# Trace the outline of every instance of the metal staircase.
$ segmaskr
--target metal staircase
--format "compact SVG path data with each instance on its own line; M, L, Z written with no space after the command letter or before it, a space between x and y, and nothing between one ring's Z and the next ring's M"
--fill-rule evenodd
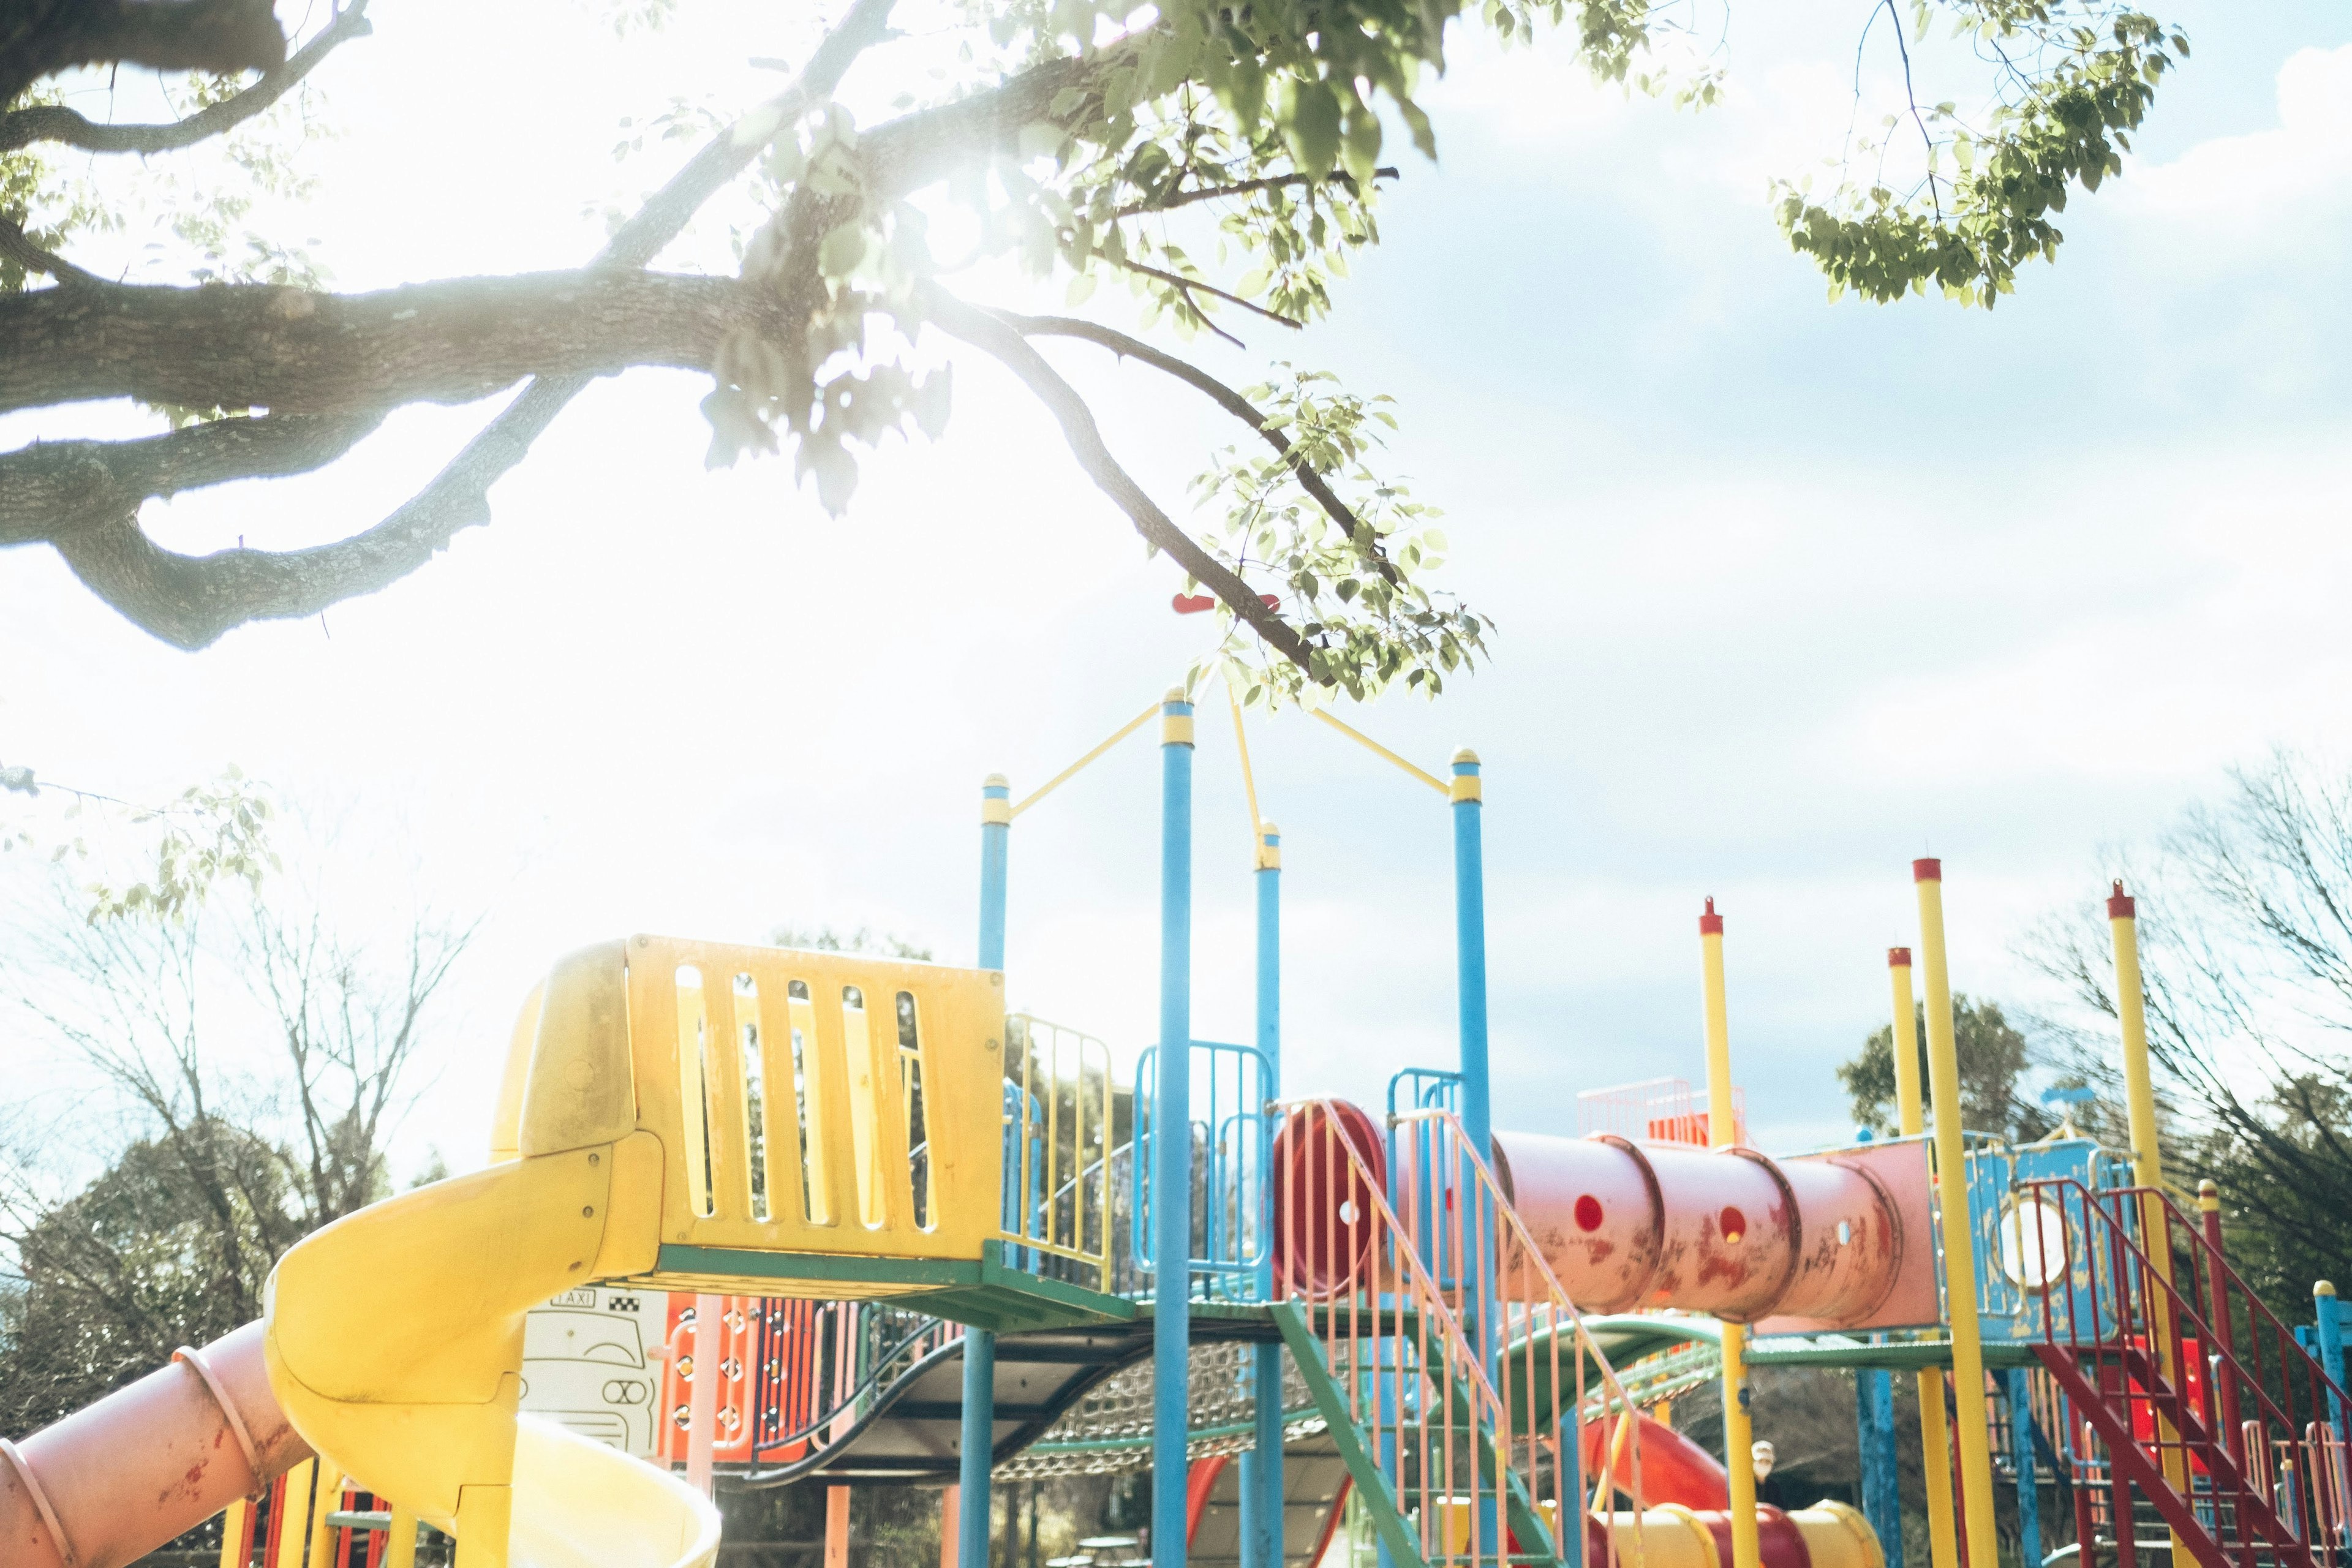
M2032 1352L2063 1390L2076 1428L2070 1447L2107 1487L2105 1500L2077 1479L2078 1532L2110 1542L2122 1568L2133 1568L2139 1528L2115 1529L2151 1509L2170 1540L2205 1568L2330 1568L2343 1552L2348 1478L2341 1433L2345 1394L2227 1262L2219 1242L2217 1215L2200 1225L2156 1188L2093 1189L2070 1177L2019 1184L2015 1246L2030 1276L2043 1282Z

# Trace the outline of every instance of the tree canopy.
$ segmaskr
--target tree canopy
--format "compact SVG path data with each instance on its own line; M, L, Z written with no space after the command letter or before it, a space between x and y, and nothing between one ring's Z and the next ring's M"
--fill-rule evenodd
M2158 844L2128 860L2126 885L2136 899L2148 1043L2162 1099L2171 1106L2162 1149L2168 1180L2184 1192L2203 1177L2218 1184L2232 1257L2273 1308L2293 1322L2308 1312L2313 1281L2342 1277L2352 1237L2352 772L2283 751L2234 771L2221 798L2191 808ZM2021 954L2063 987L2074 1011L2055 1021L2062 1057L2118 1103L2114 1047L2116 1008L2105 911L2092 905L2044 921L2021 944Z
M779 93L709 124L695 153L574 271L431 279L368 293L331 293L292 237L251 224L252 190L299 193L305 92L364 45L369 0L310 11L291 37L268 0L34 1L0 26L0 411L131 398L158 412L151 436L37 442L0 455L0 544L54 548L89 589L155 637L194 649L256 619L306 616L410 574L490 513L488 491L592 378L646 364L706 372L712 463L782 451L832 513L851 506L862 449L893 431L937 435L949 416L950 363L977 353L1005 365L1054 416L1076 463L1147 543L1213 599L1255 698L1439 686L1486 652L1491 624L1435 579L1452 546L1433 511L1377 464L1395 416L1382 397L1277 361L1255 385L1235 386L1174 352L1195 334L1296 327L1331 314L1351 254L1378 241L1381 186L1436 153L1437 130L1417 96L1465 28L1558 51L1561 68L1701 108L1717 97L1725 61L1673 0L1268 0L1244 8L1190 0L848 0ZM1853 0L1859 45L1898 50L1906 94L1902 114L1847 148L1834 180L1779 184L1773 207L1790 244L1840 291L1883 302L1925 292L1990 307L2030 258L2055 256L2067 198L2115 174L2184 37L2153 15L2108 0ZM175 552L142 528L146 502L205 486L297 474L336 462L404 405L508 399L423 489L301 549ZM1205 458L1189 527L1121 466L1087 402L1039 348L1054 339L1087 343L1176 378L1238 422L1235 447ZM231 174L186 193L169 222L185 264L180 281L111 281L72 259L85 237L125 220L111 171L131 155L159 164L203 146L225 151ZM181 74L179 119L103 124L68 103L65 88L124 65ZM1009 268L1058 289L1074 313L1108 280L1132 291L1140 322L1030 310L971 286ZM733 273L657 268L715 200L749 214ZM890 116L861 125L835 96L851 72L919 84ZM681 110L648 117L656 147L701 123ZM1967 99L1926 100L1927 52ZM658 24L677 0L630 0L624 25ZM940 59L949 39L955 65L931 79L904 61ZM557 77L516 90L562 92Z
M2026 1142L2050 1131L2057 1121L2021 1092L2021 1080L2033 1062L2027 1038L2009 1022L1998 1004L1955 994L1952 1000L1955 1043L1964 1129ZM1837 1068L1839 1079L1847 1090L1857 1124L1883 1137L1898 1131L1893 1030L1890 1024L1871 1035L1857 1056ZM1922 1090L1928 1082L1924 1005L1917 1005L1915 1022Z

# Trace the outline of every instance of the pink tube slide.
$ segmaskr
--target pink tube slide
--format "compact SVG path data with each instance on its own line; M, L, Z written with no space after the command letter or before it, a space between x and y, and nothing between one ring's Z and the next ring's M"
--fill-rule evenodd
M313 1455L287 1420L269 1387L262 1353L262 1324L256 1322L235 1331L199 1352L183 1349L167 1366L29 1436L20 1447L0 1438L0 1562L11 1568L120 1568L189 1530Z

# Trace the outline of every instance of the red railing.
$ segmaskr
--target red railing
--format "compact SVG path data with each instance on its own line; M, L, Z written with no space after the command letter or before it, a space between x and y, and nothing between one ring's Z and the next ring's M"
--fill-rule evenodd
M1575 1466L1578 1423L1589 1394L1606 1394L1630 1410L1612 1370L1452 1115L1436 1110L1400 1115L1393 1183L1371 1120L1343 1101L1290 1101L1277 1143L1274 1297L1307 1305L1332 1378L1349 1402L1348 1414L1430 1567L1541 1557L1517 1532L1512 1505L1553 1510L1545 1530L1587 1529L1593 1561L1616 1563L1620 1543L1616 1528L1588 1528ZM1640 1554L1638 1435L1622 1458L1635 1498L1626 1542ZM1597 1502L1617 1489L1602 1479Z
M2345 1456L2336 1423L2345 1394L2227 1262L2217 1225L2193 1222L2159 1189L2091 1190L2072 1178L2022 1182L2015 1204L2046 1204L2063 1223L2016 1226L2031 1278L2049 1282L2043 1289L2044 1334L2038 1353L2110 1462L2117 1539L2128 1539L2134 1489L2154 1504L2176 1537L2202 1563L2221 1568L2231 1556L2252 1568L2257 1554L2310 1568L2315 1543L2333 1548L2347 1516Z

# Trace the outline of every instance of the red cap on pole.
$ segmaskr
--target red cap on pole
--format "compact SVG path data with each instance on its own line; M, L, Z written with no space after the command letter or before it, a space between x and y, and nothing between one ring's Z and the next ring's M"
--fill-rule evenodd
M2113 883L2113 893L2107 901L2109 919L2135 918L2135 900L2124 892L2123 881L2116 879Z
M1939 858L1916 858L1913 863L1914 882L1941 881L1941 864Z
M1722 935L1724 929L1723 917L1716 912L1714 898L1708 897L1706 900L1705 911L1700 918L1699 925L1701 935Z
M1888 950L1888 963L1890 968L1909 968L1913 963L1911 950L1906 947L1893 947Z

